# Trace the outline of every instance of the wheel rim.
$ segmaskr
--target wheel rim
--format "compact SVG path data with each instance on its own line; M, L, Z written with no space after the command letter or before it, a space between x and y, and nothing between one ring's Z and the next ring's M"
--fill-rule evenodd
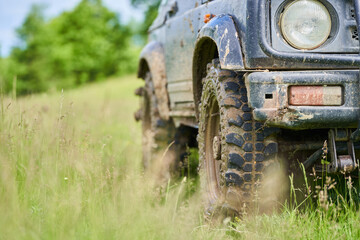
M205 162L207 177L207 182L211 201L217 201L219 198L221 193L220 188L220 183L221 153L221 138L220 115L219 106L215 96L212 96L207 109L208 114L206 119L205 140ZM217 160L216 155L220 155L220 156ZM220 154L216 152L218 150Z

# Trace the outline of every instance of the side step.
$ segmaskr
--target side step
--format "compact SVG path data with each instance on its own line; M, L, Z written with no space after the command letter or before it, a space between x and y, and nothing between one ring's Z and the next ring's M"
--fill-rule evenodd
M143 113L142 114L142 109L140 109L134 113L134 117L137 122L140 121L141 121Z
M134 93L136 96L142 97L144 95L144 91L145 91L144 87L140 87L136 89Z

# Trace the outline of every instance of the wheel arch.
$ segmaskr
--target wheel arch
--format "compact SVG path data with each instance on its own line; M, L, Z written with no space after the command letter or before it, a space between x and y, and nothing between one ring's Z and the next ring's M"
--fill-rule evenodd
M169 102L169 98L167 90L167 81L166 74L165 57L164 48L160 42L153 41L147 44L142 51L140 55L139 65L137 74L139 78L145 79L146 72L150 71L152 78L155 90L155 94L158 100L159 115L165 120L168 120L170 111Z
M200 101L202 89L202 80L206 75L206 70L207 64L211 62L214 58L219 58L221 68L229 70L245 70L242 51L239 38L239 34L232 16L228 15L221 15L214 18L205 25L204 25L198 34L193 57L193 92L194 96L196 117L199 118L198 106Z

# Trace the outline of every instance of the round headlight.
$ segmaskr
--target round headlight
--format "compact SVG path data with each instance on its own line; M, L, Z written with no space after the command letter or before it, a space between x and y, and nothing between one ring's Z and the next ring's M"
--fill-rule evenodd
M329 37L331 30L331 18L329 12L325 6L318 1L312 0L297 0L287 5L281 17L281 31L286 41L295 48L300 49L309 50L314 49L322 45Z

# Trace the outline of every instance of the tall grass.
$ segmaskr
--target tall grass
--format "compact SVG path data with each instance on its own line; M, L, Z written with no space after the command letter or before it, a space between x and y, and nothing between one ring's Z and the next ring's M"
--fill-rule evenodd
M131 77L118 80L113 80L100 85L94 85L67 92L37 95L19 99L4 98L1 102L0 143L0 239L180 239L191 236L194 228L199 223L199 208L180 200L185 188L172 184L166 194L155 188L151 180L141 173L141 141L140 126L134 122L132 115L138 106L138 99L133 96L133 90L143 83ZM161 199L167 194L166 202ZM184 186L185 182L177 184Z
M344 201L332 209L330 205L327 209L308 202L285 206L282 212L268 216L246 216L224 225L212 226L203 221L201 198L198 193L188 194L196 187L188 176L177 182L171 182L164 188L157 188L150 177L143 174L141 168L141 138L140 125L134 122L132 116L138 105L138 99L133 96L133 90L143 83L132 77L127 77L70 91L38 95L15 99L1 96L0 143L0 239L192 239L355 239L360 237L360 220L356 206ZM304 191L303 195L308 194L312 199L315 194ZM320 190L313 189L319 196ZM293 189L297 194L299 189Z

